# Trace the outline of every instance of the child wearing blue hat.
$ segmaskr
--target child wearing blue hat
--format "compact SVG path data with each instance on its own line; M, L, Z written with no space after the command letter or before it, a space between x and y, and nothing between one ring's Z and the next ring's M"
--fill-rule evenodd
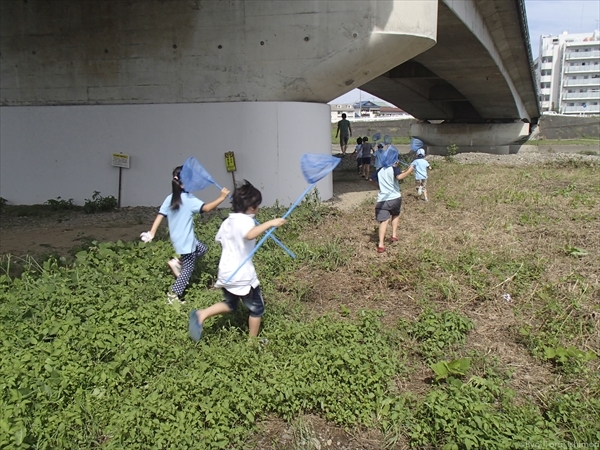
M412 161L411 165L407 171L414 171L416 184L417 194L418 197L423 196L424 201L428 202L427 189L426 190L428 175L428 170L432 168L425 158L425 152L423 148L419 148L416 153L416 159Z

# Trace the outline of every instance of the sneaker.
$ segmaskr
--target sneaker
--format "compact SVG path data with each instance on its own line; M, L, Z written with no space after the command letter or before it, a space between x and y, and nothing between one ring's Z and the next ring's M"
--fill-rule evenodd
M167 295L167 303L171 305L177 303L181 304L185 304L185 301L180 300L178 296L174 293L173 292L169 292Z
M181 261L175 258L173 258L167 263L171 271L176 278L180 276L182 266Z
M202 335L203 328L202 324L199 323L196 309L192 309L189 315L189 332L190 336L193 341L199 341Z

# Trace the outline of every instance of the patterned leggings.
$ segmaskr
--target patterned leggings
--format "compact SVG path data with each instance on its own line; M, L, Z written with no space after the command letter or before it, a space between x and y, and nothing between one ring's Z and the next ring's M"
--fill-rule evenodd
M181 297L190 279L194 269L196 259L203 256L208 250L207 246L203 243L199 241L195 251L191 253L182 255L180 259L182 264L181 273L171 288L174 293L179 297Z

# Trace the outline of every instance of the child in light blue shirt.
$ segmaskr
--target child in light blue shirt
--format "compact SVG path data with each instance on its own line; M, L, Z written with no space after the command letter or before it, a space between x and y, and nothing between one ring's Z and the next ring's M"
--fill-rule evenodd
M382 166L382 157L384 153L384 147L382 143L378 143L377 146L377 150L375 150L374 155L375 160L374 161L374 166L376 171L378 171Z
M425 159L425 152L421 147L416 153L416 159L412 162L410 167L413 168L415 176L417 195L419 198L423 194L424 201L428 202L427 189L428 169L432 169L430 165Z
M180 299L189 281L193 271L196 259L204 255L208 249L206 245L197 239L194 232L194 215L200 213L213 210L226 199L230 191L224 187L219 197L210 203L205 203L190 193L185 191L185 186L181 183L180 176L182 165L174 169L172 177L172 192L163 202L150 231L142 233L141 237L144 242L150 242L154 237L163 218L167 217L170 237L176 253L180 254L180 259L173 258L169 261L168 265L176 280L167 296L167 301L170 305L175 302L184 303Z

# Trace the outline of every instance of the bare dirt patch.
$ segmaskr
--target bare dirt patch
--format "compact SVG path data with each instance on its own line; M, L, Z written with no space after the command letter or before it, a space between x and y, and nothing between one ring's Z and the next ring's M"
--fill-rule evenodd
M141 232L147 230L156 216L157 208L149 207L136 207L132 208L123 208L117 211L93 214L86 214L81 211L57 211L37 216L21 216L3 213L0 222L0 254L10 254L16 256L22 256L29 255L35 257L47 255L69 256L73 249L84 246L91 241L103 242L130 241L138 239Z

